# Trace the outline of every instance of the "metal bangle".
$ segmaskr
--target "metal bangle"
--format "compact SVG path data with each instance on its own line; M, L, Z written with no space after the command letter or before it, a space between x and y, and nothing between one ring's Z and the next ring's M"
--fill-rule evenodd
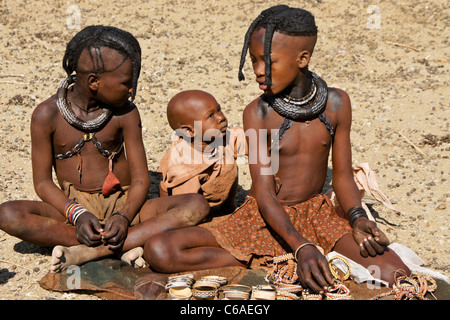
M350 225L353 227L354 222L359 218L363 217L368 218L367 214L363 208L359 206L355 206L357 207L353 207L348 210L347 215Z
M111 215L112 216L119 215L126 219L128 223L128 226L131 224L130 219L124 214L120 212L116 212Z
M309 242L305 243L301 245L295 250L294 257L295 262L298 262L297 255L299 251L300 250L304 247L309 245L316 246L312 243Z

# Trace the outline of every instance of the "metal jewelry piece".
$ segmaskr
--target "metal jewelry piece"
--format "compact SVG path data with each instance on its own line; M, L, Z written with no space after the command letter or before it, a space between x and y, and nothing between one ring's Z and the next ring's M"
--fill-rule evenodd
M95 119L88 121L84 121L78 118L75 114L71 108L68 103L67 97L67 93L69 86L75 82L75 76L68 76L66 79L62 80L58 86L56 103L61 114L66 121L71 125L77 129L81 131L88 132L96 131L103 127L112 117L112 113L111 109L107 108L102 108L102 113Z
M270 285L260 285L254 286L252 287L252 291L251 300L276 300L277 292L276 286L268 284Z
M284 100L285 102L293 104L297 106L301 106L303 107L310 103L311 101L315 96L317 91L317 87L313 78L311 83L311 87L309 92L303 97L299 99L295 98L292 97L286 94L280 94L280 98Z
M249 299L252 288L248 286L239 284L232 284L224 287L223 288L223 293L225 297L224 299L229 300L247 300Z
M316 74L314 72L310 72L312 76L312 80L316 87L315 94L311 97L309 97L311 92L305 97L295 102L292 98L287 98L287 95L268 96L269 106L282 116L291 120L298 121L305 121L314 119L325 110L328 96L328 88L326 82Z

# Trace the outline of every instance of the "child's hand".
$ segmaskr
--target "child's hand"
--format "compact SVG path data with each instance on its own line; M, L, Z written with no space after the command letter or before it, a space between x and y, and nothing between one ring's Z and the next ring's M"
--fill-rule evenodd
M329 268L327 259L325 257L315 246L308 246L303 248L300 251L298 256L297 271L303 287L308 288L315 292L324 293L327 288L333 284L333 277Z
M76 225L76 235L79 242L89 247L96 246L101 244L101 234L103 231L97 217L90 212L86 212L81 214L78 219Z
M389 241L385 234L378 228L375 222L370 220L366 218L358 218L353 225L353 236L360 248L360 252L363 257L374 256L381 254L385 251L385 247L389 245Z
M118 215L113 215L107 220L105 224L104 231L102 234L102 240L104 243L109 245L109 250L115 250L121 248L127 236L128 228L128 221L122 217Z

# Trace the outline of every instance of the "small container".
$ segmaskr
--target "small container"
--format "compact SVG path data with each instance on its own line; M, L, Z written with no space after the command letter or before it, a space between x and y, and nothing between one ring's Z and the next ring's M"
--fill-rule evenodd
M192 296L197 299L202 299L200 300L206 299L211 300L216 298L218 293L218 289L220 285L217 282L205 280L199 280L193 285L192 292Z
M169 289L169 295L171 300L189 300L192 296L192 292L191 288L187 287L174 287Z
M276 300L277 294L276 287L272 285L260 285L256 286L253 286L251 299L254 300Z
M225 297L224 299L227 300L247 300L249 299L252 288L248 286L239 284L231 284L223 287L223 293Z

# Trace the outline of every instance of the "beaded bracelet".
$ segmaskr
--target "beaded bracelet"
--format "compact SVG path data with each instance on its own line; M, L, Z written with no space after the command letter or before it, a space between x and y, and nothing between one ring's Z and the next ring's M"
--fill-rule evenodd
M231 285L227 285L222 288L223 292L224 295L227 300L247 300L249 299L252 288L246 285L238 284L229 284Z
M353 300L352 296L350 294L350 290L343 284L339 282L336 282L333 287L329 288L328 289L325 293L327 300Z
M273 258L273 263L276 264L277 264L288 261L289 260L294 259L294 257L292 253L285 253L287 254L280 255Z
M295 294L290 292L282 291L277 290L276 299L277 300L300 300L299 296Z
M367 214L364 209L364 208L357 206L355 207L353 207L348 210L347 215L350 224L353 228L353 223L359 218L363 217L368 218Z
M73 225L75 225L78 218L84 213L89 211L80 204L76 202L72 199L70 199L70 200L66 202L64 209L64 213L69 223Z
M217 297L219 285L216 282L201 280L199 281L198 281L193 285L192 296L196 298L203 299L208 299Z
M328 262L330 270L333 276L337 279L339 279L340 278L338 273L337 272L338 267L332 263L336 260L338 261L342 261L345 265L347 268L347 272L346 270L344 277L343 275L343 280L347 280L350 276L351 274L351 270L350 265L346 259L342 257L338 256L333 256Z
M225 285L227 283L227 279L224 277L212 275L207 275L209 276L204 276L199 280L202 281L210 281L218 283L220 285Z

